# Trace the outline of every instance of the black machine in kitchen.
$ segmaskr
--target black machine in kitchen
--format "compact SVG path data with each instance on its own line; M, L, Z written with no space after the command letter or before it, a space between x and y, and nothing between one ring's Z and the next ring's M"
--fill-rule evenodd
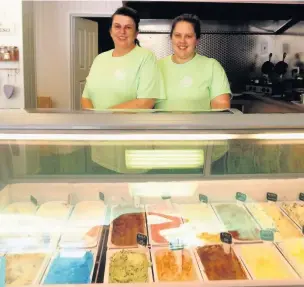
M288 101L301 101L301 96L304 92L304 65L302 61L298 55L297 60L295 65L287 76L288 69L288 65L285 61L286 53L283 54L282 60L275 64L271 61L272 53L270 53L268 61L263 64L261 69L262 75L258 77L251 78L247 83L245 89L246 93L255 94Z

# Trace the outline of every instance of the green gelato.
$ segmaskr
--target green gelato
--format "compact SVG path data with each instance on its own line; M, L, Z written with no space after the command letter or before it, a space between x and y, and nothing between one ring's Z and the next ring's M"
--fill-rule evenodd
M112 256L110 260L109 273L109 283L129 283L148 282L148 270L150 263L148 262L147 255L143 253L138 252L129 250L122 250L117 252Z

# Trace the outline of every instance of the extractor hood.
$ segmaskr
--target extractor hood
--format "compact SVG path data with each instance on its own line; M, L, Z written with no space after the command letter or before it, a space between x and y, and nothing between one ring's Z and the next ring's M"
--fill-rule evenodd
M137 10L144 21L141 21L141 32L151 32L155 31L155 20L157 20L158 28L162 30L157 32L168 33L172 19L181 14L186 13L193 13L200 17L202 24L202 33L211 33L264 34L271 34L275 35L282 34L301 21L304 21L304 4L286 4L286 2L293 3L298 1L280 1L276 0L276 4L264 3L238 3L241 1L210 2L190 1L184 2L168 1L164 2L160 1L125 1L124 4ZM295 30L300 34L304 34L301 28Z

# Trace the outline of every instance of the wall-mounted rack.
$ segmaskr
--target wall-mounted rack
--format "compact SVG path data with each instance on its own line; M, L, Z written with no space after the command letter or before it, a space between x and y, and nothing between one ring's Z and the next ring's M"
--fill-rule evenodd
M0 71L15 71L17 75L20 71L20 63L16 61L0 61Z

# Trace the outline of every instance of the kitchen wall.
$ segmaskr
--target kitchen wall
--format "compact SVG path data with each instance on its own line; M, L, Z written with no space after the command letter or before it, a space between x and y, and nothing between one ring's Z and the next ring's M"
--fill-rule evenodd
M249 77L256 77L261 76L261 67L268 58L269 52L273 53L272 61L274 64L282 60L283 51L285 46L287 54L286 61L289 65L286 76L290 76L295 60L295 53L304 52L304 36L288 35L277 36L271 35L253 35L221 34L202 34L197 49L200 54L217 59L224 67L232 86L232 92L241 92L245 84ZM169 34L164 34L140 33L139 39L142 46L150 49L156 54L157 58L162 58L172 53L172 48L170 42ZM268 46L266 52L261 50L264 45Z
M47 96L52 98L54 108L70 109L70 14L76 14L101 15L108 16L112 14L118 7L122 6L122 1L108 0L110 1L37 1L34 3L35 25L35 40L36 60L36 74L37 96Z
M0 45L11 46L17 46L19 49L20 59L19 63L6 63L0 62L0 108L23 108L25 103L24 100L24 92L23 79L24 75L23 64L23 49L22 42L23 44L22 25L22 0L10 0L8 1L1 1L0 10L0 22L15 26L14 27L14 31L9 35L5 35L4 33L0 33ZM9 99L6 98L3 91L3 86L9 82L9 84L15 85L15 91L13 97ZM12 71L8 72L8 68L18 68L18 74ZM8 79L8 74L10 74L9 80Z

